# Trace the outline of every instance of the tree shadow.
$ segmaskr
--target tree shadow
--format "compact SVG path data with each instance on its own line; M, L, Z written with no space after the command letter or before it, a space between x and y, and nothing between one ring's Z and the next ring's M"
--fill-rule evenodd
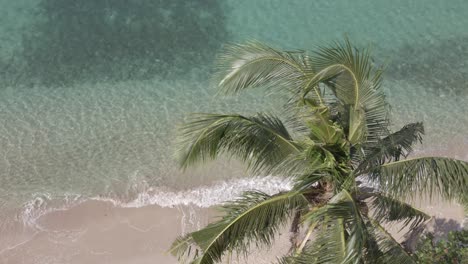
M452 231L457 230L461 230L462 228L461 224L456 221L452 219L442 218L435 218L433 219L434 223L429 229L429 233L430 232L438 239L446 237L449 232Z
M15 64L10 73L22 73L22 79L45 85L66 85L74 81L150 79L157 75L166 77L171 74L176 76L204 64L211 62L216 51L226 39L225 19L223 11L217 0L193 0L189 1L177 0L170 1L160 0L114 0L110 1L82 0L40 0L35 13L35 23L23 34L22 47L16 57L22 61Z
M432 42L425 43L424 45L418 44L407 44L398 49L392 56L392 61L387 71L387 76L394 79L412 82L424 87L428 90L441 95L468 95L468 46L464 44L468 41L468 37L464 36L459 38L444 39Z
M414 228L414 229L404 235L402 244L407 251L411 252L415 251L422 235L429 233L433 236L435 241L446 238L450 231L459 230L463 227L456 221L452 219L433 217L427 222Z

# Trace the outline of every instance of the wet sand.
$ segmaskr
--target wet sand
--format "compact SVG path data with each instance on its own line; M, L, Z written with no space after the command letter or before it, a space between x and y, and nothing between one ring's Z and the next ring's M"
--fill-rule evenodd
M177 263L176 259L167 252L173 240L182 233L197 229L207 224L210 219L214 219L219 213L213 209L186 206L175 208L162 208L158 206L147 206L139 208L119 208L108 202L96 201L88 201L67 210L54 212L41 217L34 228L25 228L19 224L14 228L3 231L0 240L0 263L32 263L37 264L48 263L77 264L88 263L92 264L113 263L130 263L134 264L159 263ZM255 258L267 262L274 260L277 252L284 252L288 248L286 233L280 239L280 244L268 250L267 258L263 258L265 252L252 253ZM234 260L230 263L244 263L244 260Z
M0 263L71 263L100 263L133 263L137 264L156 263L177 263L176 259L167 252L173 240L182 233L197 229L207 224L209 219L213 219L219 214L215 209L185 206L174 208L162 208L158 206L147 206L139 208L123 208L115 207L111 202L93 201L88 201L67 210L54 212L41 217L37 222L35 230L18 225L10 230L4 230L0 239ZM279 238L280 243L272 248L257 252L253 251L252 256L256 259L256 263L269 263L288 249L287 238L287 232ZM245 263L243 259L233 259L230 263Z
M67 210L53 212L38 219L36 228L24 228L19 225L11 230L11 234L2 234L0 256L0 263L176 263L175 259L166 252L172 242L178 234L192 229L207 223L209 218L214 215L212 210L187 207L173 208L163 208L156 206L148 206L140 208L117 208L111 202L89 201ZM17 234L22 234L20 239ZM13 239L16 235L17 239Z
M111 202L95 201L88 201L66 210L53 212L43 216L37 220L35 227L26 228L20 223L3 231L0 240L0 263L33 263L37 264L46 263L131 263L139 264L148 263L177 263L175 258L166 253L172 242L179 234L199 228L205 225L218 214L214 209L186 206L174 208L162 208L158 206L147 206L139 208L127 208L115 207ZM424 210L436 218L437 232L442 233L454 228L459 228L464 216L461 206L445 203L430 203L424 202L419 204L419 208ZM278 243L271 249L263 252L255 251L251 259L256 261L251 263L268 263L288 250L287 232L283 232ZM394 227L390 231L400 240L402 235L397 232L398 228ZM237 263L247 263L241 259Z

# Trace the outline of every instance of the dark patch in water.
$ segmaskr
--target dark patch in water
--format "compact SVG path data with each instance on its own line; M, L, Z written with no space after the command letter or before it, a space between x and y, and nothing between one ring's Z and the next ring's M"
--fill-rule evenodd
M23 50L20 56L24 62L22 69L24 79L46 85L65 85L78 81L92 81L148 79L158 75L166 77L175 76L197 66L209 63L227 35L225 28L223 12L217 0L192 0L188 1L178 0L54 0L42 0L38 6L38 21L23 38Z
M452 39L446 39L424 45L406 45L400 48L396 53L392 55L393 59L388 70L388 77L412 82L422 86L433 92L448 96L453 95L468 95L468 46L464 44L468 41L467 37Z

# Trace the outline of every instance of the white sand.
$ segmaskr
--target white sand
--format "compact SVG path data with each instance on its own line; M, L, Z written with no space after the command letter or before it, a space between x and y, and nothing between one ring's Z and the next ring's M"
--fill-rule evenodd
M177 263L175 258L166 253L172 242L179 234L202 227L218 214L212 209L203 209L196 207L163 208L156 206L148 206L140 208L118 208L108 202L94 201L89 201L67 210L50 213L37 220L36 230L18 225L7 230L3 230L0 239L0 263L100 263ZM459 227L463 217L462 207L445 203L430 203L424 202L418 206L435 217L439 225L438 231L445 232L447 228ZM287 232L284 232L278 245L268 251L254 253L255 263L269 263L288 249ZM391 231L401 240L401 234L396 234L396 227ZM245 263L243 259L238 263Z

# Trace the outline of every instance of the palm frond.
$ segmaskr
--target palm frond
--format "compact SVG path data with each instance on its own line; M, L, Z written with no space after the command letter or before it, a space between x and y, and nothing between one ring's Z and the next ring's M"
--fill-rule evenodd
M314 234L314 239L307 242L305 246L299 254L293 253L287 256L281 258L278 262L280 264L308 264L312 263L317 264L329 264L344 263L346 252L346 242L345 237L346 231L342 221L334 219L322 224L320 229Z
M252 41L244 44L240 44L228 45L224 50L219 57L217 65L217 73L215 76L215 80L220 88L227 92L237 92L249 88L263 87L268 88L284 88L296 92L302 89L305 78L313 72L313 68L310 59L306 53L302 51L295 51L291 52L285 51L280 51L256 41Z
M376 220L371 219L369 220L368 231L369 235L374 238L378 246L380 253L377 258L371 258L372 263L391 264L416 264L415 259L408 253L404 249Z
M325 92L325 90L322 84L324 83L328 84L335 78L347 70L342 64L333 64L335 65L330 65L312 75L305 81L304 86L302 91L302 98L305 99L309 97L321 105L324 105L324 101L323 99Z
M342 43L335 42L331 47L319 47L318 50L312 58L314 63L321 73L327 71L332 73L327 79L334 76L331 81L331 87L338 98L342 101L344 105L350 105L355 107L364 106L371 106L377 103L375 100L381 101L383 95L379 90L382 79L382 68L375 69L371 58L370 49L357 49L353 47L348 38ZM379 103L385 104L384 101Z
M423 124L418 122L405 125L403 128L398 131L393 133L382 139L376 144L372 144L364 149L366 149L366 154L364 160L359 165L357 169L358 175L365 172L369 168L384 164L386 162L399 161L402 157L406 158L413 150L413 145L418 142L422 143L422 136L424 133L424 128Z
M349 118L348 125L349 123L348 132L348 139L351 144L356 144L364 141L367 134L366 119L366 115L365 111L361 108L360 107L356 108L352 106L349 106Z
M360 115L346 115L352 117L356 117L350 119L349 128L363 127L361 123L365 120L366 131L362 132L360 136L353 136L352 144L361 143L361 141L353 141L364 138L367 142L377 142L378 139L388 134L388 108L385 97L380 89L383 69L379 68L375 69L371 58L369 49L358 50L353 47L347 38L344 43L336 43L331 47L320 47L318 51L313 58L314 64L318 68L316 78L311 82L311 86L306 88L304 96L311 92L311 88L321 82L326 84L332 89L336 96L347 109L347 111L364 111ZM352 123L358 121L358 126Z
M344 133L341 127L334 123L331 116L329 107L322 105L317 105L314 101L308 100L304 100L304 105L308 107L303 107L303 110L298 113L299 118L303 120L303 122L307 127L309 131L309 136L311 139L324 144L335 145L335 144L344 145L346 144L345 140Z
M261 192L247 192L239 199L221 206L225 214L219 221L215 222L200 230L189 234L200 250L199 256L196 260L196 263L205 264L218 263L226 252L230 252L247 253L253 242L256 246L263 245L270 246L274 237L278 232L280 227L285 224L295 210L299 210L304 209L307 205L307 201L302 194L295 192L289 192L271 196Z
M330 175L324 172L315 171L317 172L313 172L294 177L294 184L293 189L296 190L300 191L313 190L317 183L325 179L330 179L331 177Z
M247 117L240 115L204 114L193 115L190 121L181 128L181 137L179 153L181 167L185 168L197 162L216 158L219 154L224 153L234 156L247 163L248 167L254 171L269 171L273 169L286 157L290 154L297 151L297 147L291 136L281 121L276 117L264 114L258 114L252 117Z
M188 234L184 236L180 236L172 243L171 247L168 252L177 258L179 262L185 262L191 258L195 258L198 257L198 249L195 243L191 234Z
M411 159L393 162L382 165L373 169L369 175L370 179L376 183L378 183L381 190L389 195L403 199L406 197L415 197L415 195L429 195L430 198L435 194L450 200L455 199L461 201L465 199L468 194L465 189L468 183L468 163L460 160L442 157L421 157Z
M299 254L293 253L286 255L282 257L278 258L278 264L308 264L313 263L315 264L314 259L315 255L312 247L310 246L311 244L312 243L308 242L303 249Z
M404 226L410 225L411 229L428 220L430 216L418 209L404 202L398 200L394 198L378 193L371 198L371 207L373 210L373 218L380 223L386 223L398 221L403 221Z
M321 226L316 232L314 240L309 243L310 245L297 256L297 263L315 263L319 264L345 263L345 259L347 254L346 241L347 232L342 219L332 219L321 224Z
M277 166L273 172L274 174L287 176L292 177L299 177L305 175L309 175L321 170L330 165L324 162L327 155L325 150L320 145L309 139L305 139L305 140L297 142L298 147L298 151L294 152L289 155Z
M360 211L360 207L349 193L345 189L332 198L328 204L316 210L314 210L304 216L304 220L312 223L315 222L323 223L323 225L327 225L329 221L341 221L345 228L346 232L341 235L346 237L346 252L342 263L359 263L363 256L363 247L366 242L367 236L367 232ZM327 244L332 243L333 236L329 236L322 239L330 240Z
M385 264L378 261L381 260L383 253L380 249L379 247L378 240L375 234L375 229L370 223L368 218L366 218L366 220L367 234L368 234L366 243L364 247L364 253L363 255L364 263L372 263Z
M277 175L284 175L293 178L294 182L294 190L304 190L309 189L321 180L326 180L331 181L336 180L341 181L337 171L339 163L337 162L336 158L340 158L340 154L332 153L334 145L329 146L323 143L316 143L310 139L299 142L300 150L287 156L277 167L273 172ZM336 182L336 188L340 185Z

